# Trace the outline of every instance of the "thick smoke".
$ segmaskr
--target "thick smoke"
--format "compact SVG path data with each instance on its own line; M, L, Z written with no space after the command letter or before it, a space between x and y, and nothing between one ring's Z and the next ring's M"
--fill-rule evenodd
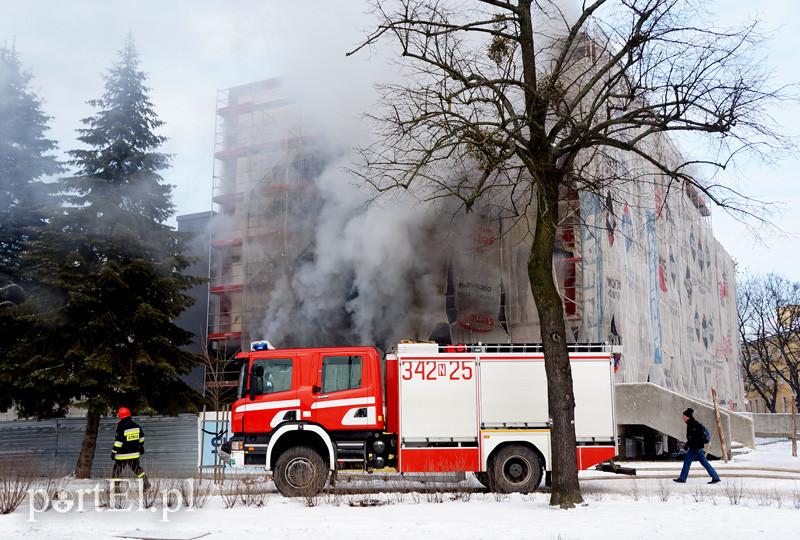
M435 327L454 322L445 295L457 295L462 301L459 308L467 328L494 323L490 319L499 317L502 288L495 235L477 215L458 215L455 203L428 204L405 192L378 197L369 187L357 186L347 169L355 164L352 149L372 141L368 122L353 121L375 105L374 83L397 81L401 70L393 62L398 51L374 49L346 60L342 53L358 41L359 32L352 32L350 43L339 41L338 57L329 56L336 43L326 43L325 51L309 43L292 52L306 58L316 58L313 71L307 71L307 61L284 62L286 91L300 104L304 121L342 148L314 181L320 204L304 218L315 221L314 239L308 255L290 263L291 268L276 281L261 324L249 330L279 346L374 344L387 347L402 339L429 339ZM551 42L547 35L563 32L563 18L574 18L573 5L557 8L555 3L545 3L545 25L537 32L542 41ZM376 21L369 16L358 19L369 29ZM448 270L460 269L455 284L449 279Z
M297 104L302 121L309 131L320 135L327 150L318 156L326 167L314 180L316 196L301 219L315 223L310 249L291 262L272 290L263 316L249 332L282 346L373 344L386 347L400 339L427 339L438 322L446 322L444 288L448 258L437 246L442 243L441 225L433 227L443 210L442 205L423 204L408 193L394 193L376 198L376 191L359 183L347 169L358 163L353 149L372 142L371 125L362 116L376 107L375 83L398 80L397 66L393 62L396 51L374 47L353 57L344 57L376 22L373 16L351 2L332 2L319 9L337 20L348 21L332 33L329 18L319 13L308 19L310 32L321 37L317 40L299 39L296 34L285 36L286 28L276 28L281 53L277 67L286 91ZM431 313L442 314L436 321L430 320Z
M404 338L427 339L436 321L424 320L435 306L444 306L444 291L440 290L446 261L433 238L439 208L420 203L407 194L397 194L375 200L373 192L353 184L345 168L349 163L348 155L328 167L315 182L323 205L318 213L312 256L280 279L272 293L260 334L280 345L390 344Z

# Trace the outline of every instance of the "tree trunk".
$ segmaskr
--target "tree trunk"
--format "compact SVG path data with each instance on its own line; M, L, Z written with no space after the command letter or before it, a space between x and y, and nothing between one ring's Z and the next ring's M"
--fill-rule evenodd
M578 476L576 454L576 438L574 424L574 401L573 383L567 345L562 300L554 280L553 271L553 250L558 219L558 182L546 182L545 187L539 182L536 224L531 252L528 262L528 275L540 323L547 381L549 413L553 423L551 433L552 470L551 505L569 509L582 502Z
M558 220L558 199L560 180L545 131L547 105L535 98L537 84L533 26L531 15L531 0L519 0L515 12L519 20L519 25L526 112L531 136L529 147L531 155L539 157L538 164L530 171L537 193L536 225L528 267L528 275L539 319L547 380L549 416L552 420L551 439L552 480L550 504L570 508L582 501L577 475L576 440L574 425L574 398L572 377L567 346L562 300L555 283L553 273L553 251Z
M86 423L86 428L76 466L75 473L76 478L82 479L91 478L91 472L96 446L100 420L100 413L95 409L90 407L87 412Z

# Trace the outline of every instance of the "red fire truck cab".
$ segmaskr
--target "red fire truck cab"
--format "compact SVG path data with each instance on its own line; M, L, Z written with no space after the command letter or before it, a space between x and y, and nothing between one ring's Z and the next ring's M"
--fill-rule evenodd
M343 470L371 471L388 468L401 472L473 472L486 487L505 492L534 490L550 472L550 427L543 353L540 345L524 344L439 346L433 343L402 343L384 358L374 347L349 347L261 350L238 354L242 363L239 398L232 404L231 429L233 436L223 445L221 453L231 466L260 465L272 472L276 486L284 495L297 496L320 492L331 474ZM571 346L570 354L576 403L575 424L578 443L576 458L582 470L616 456L616 429L613 413L613 355L618 352L603 343Z

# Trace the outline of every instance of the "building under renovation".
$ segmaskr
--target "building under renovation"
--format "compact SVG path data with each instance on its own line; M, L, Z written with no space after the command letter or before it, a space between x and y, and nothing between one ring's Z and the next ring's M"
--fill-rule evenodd
M263 319L267 301L280 276L285 275L307 252L314 236L314 222L305 218L314 205L313 180L321 169L320 154L316 149L318 139L304 126L297 109L282 91L280 81L272 79L239 86L220 92L218 96L213 200L215 208L210 227L210 290L208 339L215 351L233 353L252 340L261 338L250 334L253 323Z
M280 311L288 328L281 328L278 346L375 344L387 348L401 339L431 339L442 342L539 342L539 329L527 273L530 232L485 215L454 219L446 215L416 235L420 256L431 255L407 275L407 291L385 292L383 303L402 302L402 316L383 323L390 330L374 337L340 331L360 316L352 298L365 295L364 283L334 292L333 309L311 306L315 297L305 297L293 275L318 262L321 222L316 218L325 203L317 182L326 165L323 141L274 79L232 88L220 93L217 111L217 141L210 243L209 340L215 352L229 356L256 339L278 339L275 335L262 335L265 321ZM636 425L681 438L680 411L661 411L675 418L656 419L658 409L691 405L702 410L714 387L724 410L743 410L743 385L740 371L733 260L713 236L709 208L692 184L677 186L651 172L649 181L636 183L624 193L564 193L556 254L556 278L564 299L568 335L574 342L603 342L622 345L624 351L616 371L619 399L637 401L626 405L629 415L618 423ZM653 151L678 154L667 138L655 141ZM319 314L319 322L293 315L302 310ZM728 412L731 426L742 419ZM630 165L646 172L647 163ZM283 299L276 312L274 302L277 295ZM630 428L631 437L640 437L639 431Z

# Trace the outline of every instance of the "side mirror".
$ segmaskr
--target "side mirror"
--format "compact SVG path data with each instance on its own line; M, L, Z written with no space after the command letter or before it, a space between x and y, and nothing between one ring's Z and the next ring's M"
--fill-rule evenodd
M257 395L263 394L263 376L264 370L263 366L256 366L251 370L249 389L249 399L254 400Z

